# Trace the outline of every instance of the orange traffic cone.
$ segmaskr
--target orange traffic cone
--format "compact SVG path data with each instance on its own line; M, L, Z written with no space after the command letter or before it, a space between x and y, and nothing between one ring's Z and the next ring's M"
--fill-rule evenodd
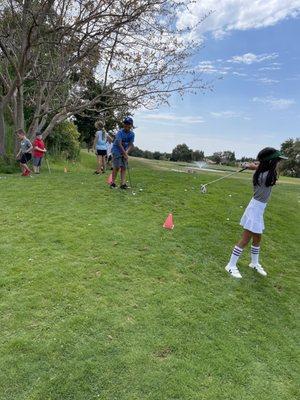
M112 173L108 176L107 180L107 184L109 184L109 185L113 182L112 177Z
M174 228L173 217L172 213L170 213L166 219L163 225L164 228L168 229L172 229Z
M64 173L67 173L68 172L66 167L64 167Z

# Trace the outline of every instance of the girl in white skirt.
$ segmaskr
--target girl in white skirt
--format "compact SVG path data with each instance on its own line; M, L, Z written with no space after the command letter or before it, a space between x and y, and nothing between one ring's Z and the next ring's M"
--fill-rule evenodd
M271 194L272 187L275 185L278 178L277 169L277 165L281 159L287 159L281 152L273 148L267 147L260 151L257 157L258 163L247 163L243 166L249 169L256 171L253 176L253 185L254 195L247 207L241 219L240 224L244 229L241 239L234 248L229 262L225 268L227 272L236 278L242 278L236 264L244 249L252 238L251 253L251 262L249 266L265 277L267 273L259 263L259 257L261 237L264 229L264 211Z

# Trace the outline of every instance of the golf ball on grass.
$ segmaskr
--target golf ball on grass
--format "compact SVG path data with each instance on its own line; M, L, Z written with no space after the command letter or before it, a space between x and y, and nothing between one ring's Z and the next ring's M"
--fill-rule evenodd
M200 189L201 193L205 194L207 192L206 187L205 185L201 185Z

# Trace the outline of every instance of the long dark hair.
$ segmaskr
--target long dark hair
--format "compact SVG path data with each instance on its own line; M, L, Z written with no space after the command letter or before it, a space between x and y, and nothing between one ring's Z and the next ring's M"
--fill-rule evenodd
M257 160L259 161L259 165L256 171L253 176L253 185L260 185L259 178L261 173L268 172L265 185L268 187L275 185L278 178L278 174L276 169L277 165L280 160L280 158L269 159L273 154L277 152L275 148L267 147L263 149L258 153Z

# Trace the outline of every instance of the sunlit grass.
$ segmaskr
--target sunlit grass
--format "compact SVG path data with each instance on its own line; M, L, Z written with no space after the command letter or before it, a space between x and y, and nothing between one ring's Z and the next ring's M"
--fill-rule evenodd
M105 181L107 176L93 176L94 156L83 153L81 164L63 163L51 165L52 173L48 174L45 163L42 175L28 179L15 175L0 180L1 239L0 300L1 317L0 378L0 398L4 400L88 399L121 400L145 399L158 400L235 399L292 400L298 398L297 322L296 313L299 302L297 274L299 225L299 185L286 183L275 188L266 212L266 228L262 249L262 262L269 275L264 279L248 268L249 249L239 263L243 278L240 282L227 275L224 269L233 246L240 233L239 219L251 196L251 177L242 174L209 187L207 195L200 195L199 185L217 177L214 173L186 174L160 170L137 160L131 160L131 174L137 195L109 189ZM169 212L173 212L175 227L173 231L163 230L162 225ZM65 165L69 173L63 173Z

